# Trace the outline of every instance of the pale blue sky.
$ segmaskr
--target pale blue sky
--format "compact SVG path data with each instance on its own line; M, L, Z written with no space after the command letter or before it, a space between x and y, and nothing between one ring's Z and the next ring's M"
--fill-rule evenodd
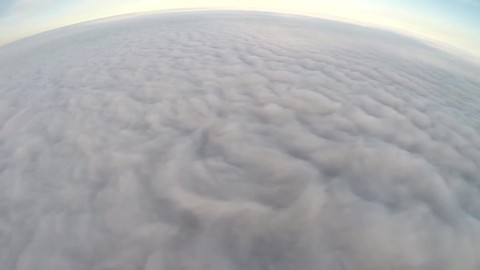
M424 38L438 43L455 47L480 56L480 0L392 0L388 1L380 0L288 0L281 1L267 0L262 1L248 0L207 0L203 1L185 0L104 0L100 1L94 0L0 0L0 45L34 34L66 25L88 20L122 14L145 11L177 9L178 8L243 9L275 11L311 15L332 18L385 28L391 29Z

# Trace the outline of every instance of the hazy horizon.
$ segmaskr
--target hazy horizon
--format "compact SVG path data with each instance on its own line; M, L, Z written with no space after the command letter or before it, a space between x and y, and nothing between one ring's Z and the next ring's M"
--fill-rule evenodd
M273 1L239 1L229 0L225 1L209 0L200 2L189 0L174 1L132 0L124 0L112 2L101 2L90 0L57 1L51 0L9 0L0 3L0 29L6 29L0 32L0 44L7 44L26 37L60 27L87 21L114 16L142 12L158 12L181 9L236 10L269 11L290 14L308 15L323 18L327 18L401 32L432 42L438 43L464 52L476 57L480 56L480 1L473 0L442 0L438 1L428 0L387 1L371 0L363 0L359 1L347 0L334 1L322 0L318 1L292 0L279 2Z

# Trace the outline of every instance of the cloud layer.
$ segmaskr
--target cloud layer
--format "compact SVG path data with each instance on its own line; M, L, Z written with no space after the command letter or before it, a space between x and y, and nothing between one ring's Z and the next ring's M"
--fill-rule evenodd
M146 269L250 270L271 269L358 269L480 269L478 246L480 242L480 67L405 37L372 29L322 20L258 13L208 12L143 16L86 23L43 34L0 48L0 265L5 269L31 270L56 269Z

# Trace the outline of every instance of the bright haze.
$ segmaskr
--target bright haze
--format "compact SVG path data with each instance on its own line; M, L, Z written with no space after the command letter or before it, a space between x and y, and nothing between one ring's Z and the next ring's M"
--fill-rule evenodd
M463 51L480 58L480 0L393 0L389 1L377 0L284 0L280 1L268 0L263 1L249 0L207 0L203 1L189 0L123 0L107 1L85 0L1 0L0 5L0 45L34 34L58 27L89 20L123 14L164 10L189 9L226 9L272 11L324 17L389 29L421 37L443 46Z
M480 270L480 65L467 57L475 55L475 29L466 26L479 23L473 13L479 8L475 1L436 1L435 9L420 9L434 5L429 1L379 3L354 1L343 10L336 4L324 3L325 19L298 14L319 12L321 6L298 1L298 6L283 4L275 8L257 7L257 11L217 10L136 13L74 24L15 41L13 36L84 20L160 7L150 2L105 1L94 8L93 1L44 1L2 2L2 35L8 43L0 48L0 268L7 270L321 270ZM193 4L181 3L163 8L198 8ZM405 25L416 22L417 29L406 31ZM213 2L205 7L220 6Z

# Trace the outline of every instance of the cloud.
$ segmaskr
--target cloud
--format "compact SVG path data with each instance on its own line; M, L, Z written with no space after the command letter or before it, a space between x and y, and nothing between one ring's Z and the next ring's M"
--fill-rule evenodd
M479 67L405 37L368 28L315 19L259 13L229 12L207 12L137 16L126 19L98 21L56 30L3 47L0 53L0 264L7 269L409 269L479 269L478 246L480 239L480 122Z

